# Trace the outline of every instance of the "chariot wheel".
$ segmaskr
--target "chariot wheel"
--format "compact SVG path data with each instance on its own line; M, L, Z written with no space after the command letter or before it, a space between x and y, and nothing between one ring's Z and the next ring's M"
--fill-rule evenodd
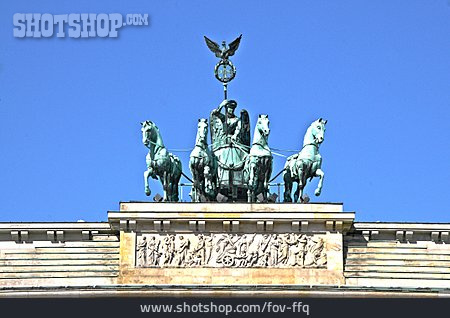
M233 257L229 255L225 255L222 260L222 264L227 267L229 267L233 266L234 262L234 258Z

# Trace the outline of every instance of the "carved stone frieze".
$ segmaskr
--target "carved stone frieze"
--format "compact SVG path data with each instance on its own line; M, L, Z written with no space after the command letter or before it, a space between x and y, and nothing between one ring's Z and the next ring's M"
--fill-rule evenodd
M270 234L238 234L220 233L216 234L146 234L138 235L136 246L136 266L141 267L273 267L277 268L290 267L325 267L327 263L326 245L322 235L308 235L296 233Z

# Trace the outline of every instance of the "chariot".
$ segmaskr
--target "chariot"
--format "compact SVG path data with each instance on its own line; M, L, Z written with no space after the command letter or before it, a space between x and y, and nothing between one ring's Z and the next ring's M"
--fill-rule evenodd
M259 114L251 143L250 138L250 121L248 112L244 109L240 111L239 117L234 114L238 102L227 99L227 84L236 77L236 69L229 59L235 52L239 46L242 35L228 45L223 41L222 47L205 36L206 45L220 59L215 68L215 76L224 86L224 99L210 114L209 121L205 118L199 119L195 146L190 155L189 168L192 175L192 180L183 173L180 159L166 150L158 127L151 121L142 122L143 144L150 149L147 158L147 169L144 174L146 195L150 195L148 177L159 178L164 188L164 201L179 201L178 186L181 175L193 183L190 194L192 202L225 202L230 200L234 202L266 202L275 199L269 193L269 183L272 171L273 156L267 141L270 133L268 114ZM320 196L324 175L321 166L322 160L318 149L324 139L325 125L327 121L320 118L312 123L308 129L304 139L303 147L298 154L289 157L283 169L275 177L282 173L285 186L284 202L292 202L291 193L294 192L294 201L303 202L303 190L307 180L316 177L321 177L315 194ZM222 261L233 264L234 260L232 256L228 256ZM207 141L208 127L211 135L211 144L209 148ZM295 181L298 185L297 189L292 191L292 185Z
M210 115L211 149L217 167L216 178L217 192L235 201L247 201L247 194L248 186L244 173L245 163L250 151L250 122L247 110L242 110L239 118L233 114L237 104L234 100L222 102L219 108L213 110ZM225 114L220 112L222 108L225 108Z

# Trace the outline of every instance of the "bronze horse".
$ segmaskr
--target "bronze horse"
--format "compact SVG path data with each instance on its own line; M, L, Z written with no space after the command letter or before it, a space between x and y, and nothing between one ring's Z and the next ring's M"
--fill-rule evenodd
M144 173L145 192L148 197L151 193L148 182L150 176L155 179L159 178L162 184L164 192L164 201L175 202L179 201L178 186L182 171L182 167L180 159L176 156L168 152L164 145L159 129L153 122L148 120L141 123L142 141L149 151L146 157L147 169Z
M294 202L303 202L303 190L306 185L308 179L312 180L313 177L321 177L315 192L316 197L320 195L323 185L324 173L321 169L322 158L319 152L319 147L324 140L325 126L328 121L321 118L312 123L309 127L304 137L303 146L299 153L288 157L284 167L283 177L285 183L284 202L292 202L291 191L292 193L293 182L297 182L297 188L294 194Z
M257 195L262 194L263 198L265 202L269 193L269 182L272 171L272 163L273 159L271 151L268 145L268 139L270 132L268 115L261 114L258 118L254 133L252 145L250 152L246 159L244 170L245 176L245 180L248 180L248 202L255 202Z
M201 118L198 122L198 127L195 146L190 155L189 168L191 172L193 180L193 184L190 195L193 202L200 202L214 200L216 193L216 173L217 167L212 153L209 149L207 143L208 124L207 119Z

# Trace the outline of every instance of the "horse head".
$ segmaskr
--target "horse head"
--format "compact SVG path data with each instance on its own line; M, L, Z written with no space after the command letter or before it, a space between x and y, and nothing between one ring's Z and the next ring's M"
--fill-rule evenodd
M325 126L327 122L327 120L322 120L324 119L320 118L319 119L313 122L310 127L312 136L315 143L320 144L324 141L324 136L326 128Z
M203 144L206 145L207 143L208 124L207 120L208 119L202 118L198 120L198 124L197 139L196 144L201 145L199 144Z
M152 121L148 120L141 122L142 140L143 144L148 147L151 140L154 127L156 127L154 123Z
M267 114L260 114L258 117L257 125L256 126L261 135L262 136L266 139L267 139L270 133L270 129L269 126L270 122Z

